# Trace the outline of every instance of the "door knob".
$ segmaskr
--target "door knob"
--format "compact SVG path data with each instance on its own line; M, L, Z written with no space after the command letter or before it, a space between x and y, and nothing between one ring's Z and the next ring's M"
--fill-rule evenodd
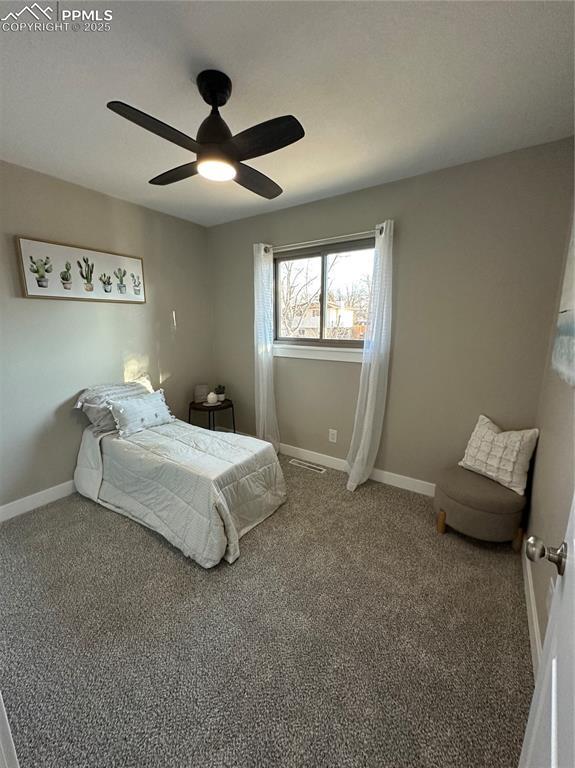
M526 553L529 560L537 562L545 558L556 565L559 576L564 574L565 569L565 565L567 557L567 543L564 541L559 548L547 547L539 537L535 536L531 536L527 539L526 546Z

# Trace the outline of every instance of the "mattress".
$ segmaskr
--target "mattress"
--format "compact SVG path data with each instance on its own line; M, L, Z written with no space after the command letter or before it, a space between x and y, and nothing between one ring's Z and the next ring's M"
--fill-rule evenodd
M231 433L209 431L177 420L167 424L147 429L123 439L116 433L100 434L91 426L84 431L74 479L78 491L106 507L122 514L156 531L204 568L212 567L224 559L231 564L240 554L239 541L242 536L275 511L286 500L286 488L281 468L272 445L254 438Z

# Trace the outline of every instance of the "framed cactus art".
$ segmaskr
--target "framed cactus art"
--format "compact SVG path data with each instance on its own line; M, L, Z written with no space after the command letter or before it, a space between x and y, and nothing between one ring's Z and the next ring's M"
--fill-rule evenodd
M25 297L86 301L98 301L143 304L146 300L143 262L141 258L72 245L17 236L16 240Z

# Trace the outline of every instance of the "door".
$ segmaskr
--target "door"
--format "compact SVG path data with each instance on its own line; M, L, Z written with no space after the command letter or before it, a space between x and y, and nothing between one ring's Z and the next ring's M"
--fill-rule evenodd
M538 673L520 760L520 768L574 768L575 762L575 499L574 495L565 538L566 557L556 550L546 549L542 542L534 537L528 539L527 552L530 559L537 560L544 556L558 564L558 574ZM561 561L564 569L561 576Z
M0 768L19 768L19 765L15 750L5 709L1 693L0 694Z

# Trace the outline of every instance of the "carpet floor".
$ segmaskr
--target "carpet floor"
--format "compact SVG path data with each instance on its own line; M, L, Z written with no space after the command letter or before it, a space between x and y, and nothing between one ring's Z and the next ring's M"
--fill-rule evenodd
M295 467L282 457L290 501L242 540L240 560L205 572L154 533L75 494L0 525L0 684L22 768L389 768L513 768L517 764L533 685L520 560L508 546L480 544L453 533L438 537L434 529L431 499L370 481L352 494L345 490L345 475L328 469L323 476Z

